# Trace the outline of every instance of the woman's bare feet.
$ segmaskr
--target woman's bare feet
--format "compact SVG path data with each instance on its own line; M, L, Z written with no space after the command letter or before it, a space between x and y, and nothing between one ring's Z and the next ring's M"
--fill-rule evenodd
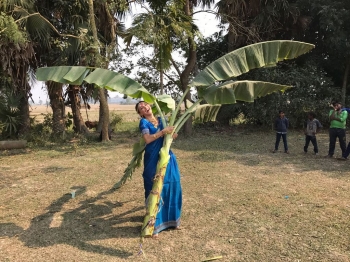
M159 234L157 233L158 234L154 234L153 233L152 238L157 240L159 238Z

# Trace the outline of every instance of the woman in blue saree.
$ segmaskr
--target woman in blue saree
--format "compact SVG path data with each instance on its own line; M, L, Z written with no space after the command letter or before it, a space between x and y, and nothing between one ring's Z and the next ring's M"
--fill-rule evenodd
M164 135L172 132L175 127L163 127L160 117L157 118L153 115L151 107L144 101L137 103L135 109L142 118L140 122L139 127L146 144L144 156L144 169L143 176L146 202L149 195L152 189L154 177L156 173L156 169L159 157L159 151L163 145ZM180 225L180 220L182 204L182 192L180 180L180 175L176 158L170 149L170 159L166 171L162 192L155 224L153 236L157 237L159 232L168 228L173 228L178 229ZM173 138L177 138L177 134L173 134Z

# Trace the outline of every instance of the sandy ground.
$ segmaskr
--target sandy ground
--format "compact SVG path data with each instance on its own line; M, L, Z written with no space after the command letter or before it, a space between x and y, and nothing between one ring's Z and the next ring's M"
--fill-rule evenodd
M51 114L52 110L50 106L42 105L32 105L30 109L30 115L40 122L42 120L43 120L45 114ZM86 110L84 106L82 106L81 111L81 113L84 119L94 120L98 120L99 104L92 104L91 106L90 104L90 109ZM116 112L117 113L127 112L131 111L135 112L135 105L127 105L113 104L109 104L109 107L110 113ZM66 107L66 113L71 112L71 108L70 107Z
M145 212L142 173L142 168L137 169L132 179L117 191L109 190L122 175L132 156L132 145L140 138L127 133L115 133L110 144L97 142L55 145L49 143L44 147L30 147L25 150L1 151L0 158L0 261L19 262L49 262L54 261L97 262L134 261L177 262L208 261L216 257L218 262L307 262L349 262L350 252L350 210L349 201L350 181L349 162L325 158L328 146L328 134L324 132L318 135L320 156L313 155L311 146L307 155L303 153L304 135L300 132L291 132L287 135L291 154L285 154L282 148L278 153L272 154L275 137L274 132L260 132L233 128L225 132L221 130L196 130L191 138L178 137L172 149L177 158L180 170L183 193L183 206L181 220L181 230L170 230L161 232L158 239L146 239L141 247L139 238ZM138 255L142 247L146 257ZM337 145L336 156L341 154Z

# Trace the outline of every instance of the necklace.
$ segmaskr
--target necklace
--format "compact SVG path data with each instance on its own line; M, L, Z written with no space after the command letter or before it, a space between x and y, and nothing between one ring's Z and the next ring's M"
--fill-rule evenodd
M154 126L156 129L158 126L158 118L157 120L154 116L153 118L147 121L151 122Z

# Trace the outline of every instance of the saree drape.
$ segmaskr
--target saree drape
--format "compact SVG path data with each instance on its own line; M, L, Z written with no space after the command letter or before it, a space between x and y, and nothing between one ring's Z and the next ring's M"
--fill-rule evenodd
M180 174L176 158L171 149L169 153L170 159L166 170L166 174L164 179L164 183L155 224L154 235L165 229L173 227L177 227L180 225L180 221L182 205L182 190L180 180ZM164 137L161 137L146 145L144 157L144 170L143 174L145 194L146 203L152 189L154 177L156 173L156 169L159 157L159 152L163 144ZM152 135L164 128L159 117L158 119L159 124L156 128L152 123L145 119L141 119L139 126L142 134L148 133Z

